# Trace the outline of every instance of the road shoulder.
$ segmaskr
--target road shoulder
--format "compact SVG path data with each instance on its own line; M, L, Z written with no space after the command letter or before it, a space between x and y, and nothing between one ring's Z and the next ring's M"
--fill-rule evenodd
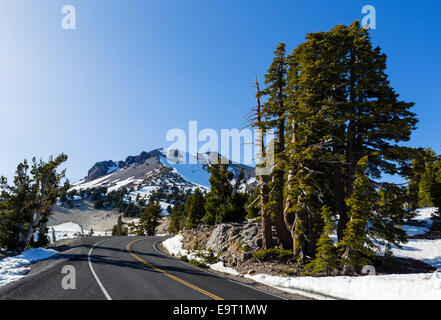
M225 279L231 281L232 281L250 288L259 291L272 295L280 299L285 300L314 300L304 296L293 294L283 291L277 289L254 281L250 279L246 278L242 276L235 276L230 274L217 271L217 270L201 268L189 263L182 261L178 259L174 256L169 253L162 243L165 239L157 240L153 248L160 253L166 256L190 267Z
M0 287L0 300L6 300L11 298L11 294L22 287L32 282L49 272L68 261L72 260L81 255L87 255L92 245L92 241L88 238L78 238L74 243L60 247L51 247L59 252L50 258L31 265L31 270L23 278ZM97 242L100 238L98 238Z

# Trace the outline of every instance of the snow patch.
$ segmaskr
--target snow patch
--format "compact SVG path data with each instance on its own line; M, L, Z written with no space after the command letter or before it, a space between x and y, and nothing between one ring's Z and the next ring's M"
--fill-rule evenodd
M210 175L203 164L194 156L186 152L179 151L179 159L185 159L181 161L186 163L170 163L166 157L170 149L163 149L160 151L163 155L163 157L159 157L160 163L167 167L170 167L176 170L176 172L189 182L206 188L210 188L210 184L209 181Z
M72 222L68 222L55 226L49 226L47 235L50 241L53 242L53 233L52 229L54 229L55 235L55 239L56 241L76 238L81 235L86 235L90 234L90 230L83 230L80 225ZM103 236L110 235L106 232L100 231L94 231L94 236Z
M4 259L0 260L0 287L14 281L16 281L24 277L30 270L29 265L30 265L39 261L45 260L51 257L57 253L55 250L39 248L35 248L24 251L22 254L12 257L8 257Z
M330 298L360 300L427 300L437 300L441 299L441 276L438 272L433 274L417 274L370 276L350 277L346 276L340 277L325 277L321 278L309 277L288 278L263 274L244 276L258 282L284 291L291 292L297 289L300 294L305 295L302 290L314 295L318 298L320 294L325 294ZM325 299L328 297L320 297Z
M187 255L187 251L183 249L183 241L184 237L180 234L166 240L162 243L164 247L168 250L169 253L177 257L181 257L182 256Z
M411 258L415 259L420 260L436 268L441 268L441 240L410 239L408 243L401 248L393 247L392 246L393 256L405 258Z
M222 272L227 273L233 275L240 275L239 272L232 268L224 266L224 262L220 261L214 264L209 265L211 269Z

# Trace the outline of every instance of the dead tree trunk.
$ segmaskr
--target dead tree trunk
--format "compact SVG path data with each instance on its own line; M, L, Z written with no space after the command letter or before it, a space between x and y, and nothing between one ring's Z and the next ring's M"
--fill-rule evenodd
M293 253L294 253L296 245L295 225L296 217L291 211L293 204L294 198L293 200L292 194L293 184L292 186L294 175L294 169L291 165L288 172L287 181L287 195L285 203L285 206L283 214L285 223L289 231L290 231L293 242ZM296 134L297 125L293 118L291 124L292 136L291 140L292 146L292 151L295 152Z
M260 205L260 209L262 224L262 248L266 250L272 247L272 234L271 219L265 208L266 203L265 184L263 175L259 175L259 189ZM256 123L259 130L259 135L258 140L260 151L260 159L259 164L264 165L265 154L264 135L264 129L262 125L261 113L260 92L259 83L256 77L256 88L257 92L256 97L257 101L256 112Z

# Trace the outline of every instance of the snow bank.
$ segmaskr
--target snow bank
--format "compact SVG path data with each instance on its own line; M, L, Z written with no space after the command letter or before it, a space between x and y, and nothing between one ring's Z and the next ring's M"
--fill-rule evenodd
M183 236L180 234L168 239L163 242L163 246L167 249L169 253L175 256L179 257L187 255L187 251L183 249Z
M169 251L169 253L177 257L181 257L186 256L188 260L196 260L202 262L204 261L201 257L197 256L197 252L191 252L188 250L183 249L183 236L179 234L176 236L168 239L163 242L164 247Z
M341 299L366 300L385 300L389 299L394 300L437 300L441 299L441 276L438 272L431 274L418 274L396 275L372 276L348 277L327 277L321 278L309 277L287 278L262 274L244 276L258 282L289 292L292 290L305 290L313 294L315 293L324 294Z
M227 267L225 267L223 262L221 261L218 262L214 264L209 265L210 268L214 270L230 274L235 275L241 275L235 269Z
M426 299L441 300L441 275L437 273L428 273L426 274L408 274L402 275L398 274L375 276L347 277L326 277L322 278L310 277L287 278L262 274L244 276L259 282L292 293L298 293L316 298L321 298L313 294L322 294L342 299L361 299L378 300L391 299L395 300ZM392 247L393 256L404 258L410 258L422 261L436 268L441 268L441 240L410 239L402 248ZM410 235L423 234L429 230L432 223L431 217L438 210L435 208L417 209L417 215L413 220L420 222L422 226L404 225L403 229ZM298 290L306 290L306 294Z
M30 270L29 265L49 258L57 253L55 250L39 248L31 249L25 251L21 254L17 256L13 257L8 257L0 261L0 286L6 285L8 283L21 279Z

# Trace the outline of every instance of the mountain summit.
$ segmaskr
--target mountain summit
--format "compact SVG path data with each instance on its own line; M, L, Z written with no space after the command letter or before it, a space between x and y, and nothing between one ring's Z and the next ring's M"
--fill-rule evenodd
M98 162L89 170L86 177L72 186L72 190L78 190L99 187L106 187L109 192L124 187L128 189L136 189L140 190L143 188L164 185L171 187L177 187L183 191L190 188L193 189L197 187L204 189L209 189L209 174L207 170L208 162L208 154L202 154L190 155L190 153L173 150L180 162L176 163L170 163L165 155L171 150L165 149L156 149L149 152L142 151L138 156L128 156L125 160L119 161L114 161L110 160ZM236 177L243 168L246 179L250 184L254 182L255 168L237 163L231 163L230 168Z

